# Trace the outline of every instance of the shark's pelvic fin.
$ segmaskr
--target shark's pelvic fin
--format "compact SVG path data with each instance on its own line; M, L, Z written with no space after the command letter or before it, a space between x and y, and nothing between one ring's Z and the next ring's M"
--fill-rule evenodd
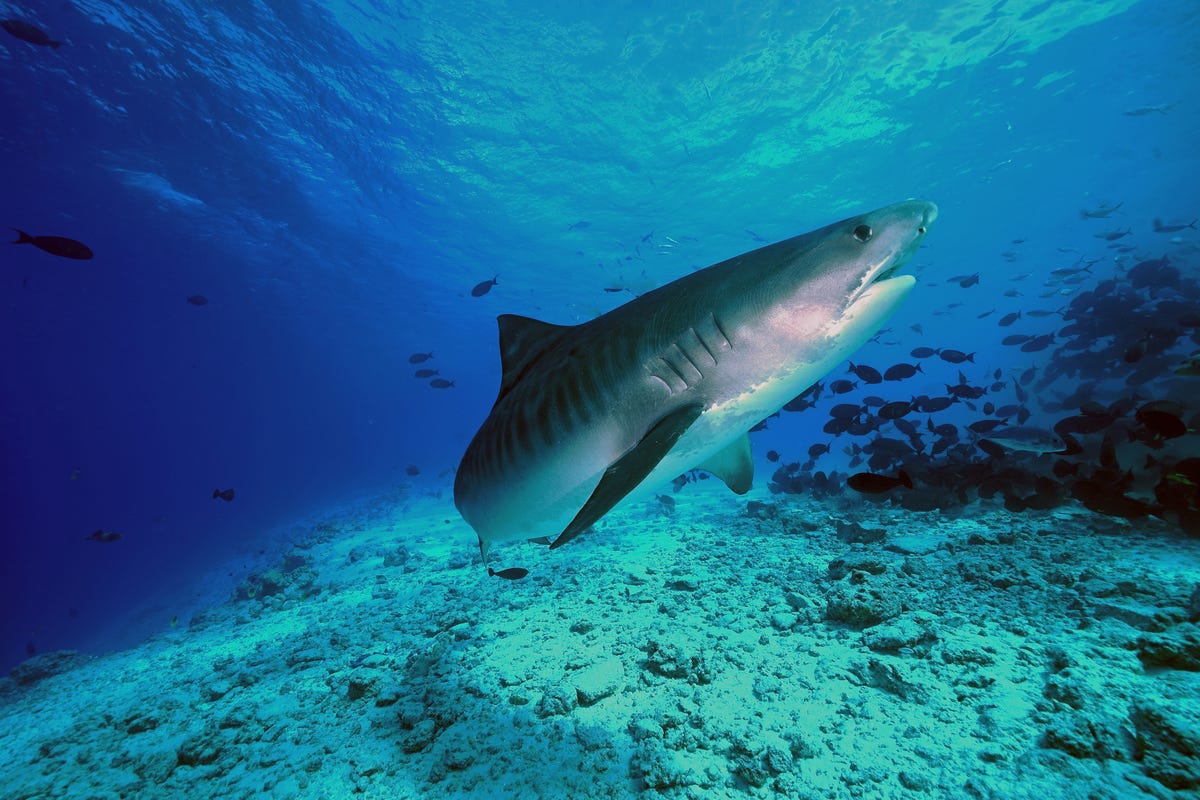
M735 440L697 467L718 476L733 492L739 495L745 494L752 486L754 469L749 434L747 432Z
M659 419L635 446L610 465L589 498L571 522L551 545L551 549L559 547L573 539L597 521L643 481L701 414L704 406L698 403L682 407Z

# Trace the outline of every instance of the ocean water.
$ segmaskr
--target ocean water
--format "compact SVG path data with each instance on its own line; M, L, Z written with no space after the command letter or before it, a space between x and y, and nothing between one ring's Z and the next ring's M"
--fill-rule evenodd
M95 257L73 260L26 243L0 247L0 669L28 668L4 690L31 754L8 772L6 796L250 796L252 777L280 796L602 796L987 797L1171 797L1197 791L1194 744L1198 617L1200 406L1200 8L1182 0L812 3L111 2L0 3L0 17L37 26L57 47L0 30L0 226L84 242ZM751 434L756 485L741 498L698 472L619 509L560 551L518 541L492 547L494 566L530 569L524 580L490 579L453 501L455 469L494 401L501 378L496 316L511 313L577 326L713 263L910 197L936 202L940 214L904 270L918 279L910 298L849 361L878 369L919 364L913 376L871 384L839 363L813 395ZM70 760L72 749L126 745L73 739L83 692L147 680L160 664L205 695L143 710L164 742L226 715L230 684L246 707L300 719L295 750L231 776L226 760L248 758L245 742L167 749L166 762ZM335 740L315 729L327 706L281 710L262 699L313 679L339 698L390 697L370 707L371 756L355 760L345 712ZM884 613L852 588L937 577L943 567L964 578L1002 567L992 600L956 593L908 598ZM831 713L801 742L799 687L834 679L893 702ZM976 444L1017 424L1075 435L1081 449L1062 458ZM1039 688L1018 714L986 687L1023 662ZM864 495L846 485L856 471L896 478L901 469L912 484ZM972 675L904 677L905 662L968 665ZM1008 543L1017 549L935 568L917 562ZM1070 608L1052 629L989 629L1009 614L1036 621ZM329 675L287 679L318 641ZM971 743L937 740L959 706L980 725L953 730ZM903 402L913 435L878 416L881 402ZM582 743L580 758L538 753L534 741ZM835 404L855 404L855 431L829 429ZM1102 629L1097 650L1071 649L1071 630ZM668 620L689 636L672 642L646 632ZM924 414L917 398L956 397L949 409ZM1084 717L1107 699L1122 709L1108 722ZM246 668L281 677L240 683L231 661ZM473 711L452 721L429 710L461 703ZM591 681L560 691L553 670ZM524 667L506 640L546 660ZM750 615L734 624L716 612L732 603ZM1125 653L1125 683L1103 671ZM872 714L898 732L872 739ZM783 635L798 657L767 653ZM1024 663L1014 636L1041 648ZM939 765L923 776L906 759Z

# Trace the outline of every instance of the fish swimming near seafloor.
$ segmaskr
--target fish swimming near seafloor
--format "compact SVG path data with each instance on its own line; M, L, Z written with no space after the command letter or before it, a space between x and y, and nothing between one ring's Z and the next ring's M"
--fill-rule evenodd
M838 365L874 334L914 288L915 277L895 274L920 245L938 210L933 203L911 199L752 251L685 276L587 322L566 327L510 314L498 317L502 376L497 400L466 451L455 479L455 506L477 533L485 565L491 543L545 537L552 548L573 540L639 487L651 490L696 467L713 473L739 494L749 490L753 475L748 431Z

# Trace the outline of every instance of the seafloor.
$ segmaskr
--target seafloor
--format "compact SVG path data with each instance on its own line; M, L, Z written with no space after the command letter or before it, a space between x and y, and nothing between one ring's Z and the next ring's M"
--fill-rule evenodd
M227 602L134 649L98 657L50 652L27 661L0 684L0 798L612 798L646 796L702 798L1180 798L1200 795L1200 540L1182 538L1156 519L1135 524L1072 508L1018 515L978 507L957 518L895 511L886 506L762 494L736 499L712 482L689 487L669 506L651 502L612 514L593 531L559 551L523 544L498 548L502 566L527 566L530 576L514 583L485 575L472 534L446 499L385 497L316 524L275 568L252 575Z

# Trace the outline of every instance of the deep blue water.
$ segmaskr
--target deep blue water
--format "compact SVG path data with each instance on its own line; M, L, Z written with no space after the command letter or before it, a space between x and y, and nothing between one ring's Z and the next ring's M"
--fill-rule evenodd
M494 316L511 311L565 324L586 320L649 288L750 248L821 225L911 196L936 200L942 214L912 266L923 282L883 336L854 360L885 367L921 344L974 351L977 375L1028 368L1036 359L1001 346L997 318L1012 310L1061 307L1070 296L1038 298L1051 271L1091 258L1100 277L1170 252L1173 264L1196 276L1200 230L1155 233L1151 220L1182 224L1199 216L1200 8L1189 2L997 3L788 4L604 3L582 11L561 3L2 3L0 16L28 20L65 44L50 50L0 32L0 225L86 241L96 258L73 262L24 246L0 245L0 523L2 527L0 667L23 660L27 649L99 649L131 643L161 628L216 566L252 558L273 528L404 482L449 493L452 469L494 397L499 376ZM755 450L800 451L818 439L826 417L814 409L756 434ZM453 388L439 390L412 376L409 354L425 351ZM904 392L930 391L953 379L956 367L937 361ZM1130 228L1123 254L1095 234ZM1108 220L1080 217L1105 202L1122 205ZM111 545L83 540L101 527L124 535ZM1054 320L1026 321L1012 331L1054 330ZM964 289L946 279L979 272L979 285ZM477 299L470 287L495 275L499 284ZM212 500L212 489L232 487L235 501ZM1003 296L1023 272L1020 297Z

